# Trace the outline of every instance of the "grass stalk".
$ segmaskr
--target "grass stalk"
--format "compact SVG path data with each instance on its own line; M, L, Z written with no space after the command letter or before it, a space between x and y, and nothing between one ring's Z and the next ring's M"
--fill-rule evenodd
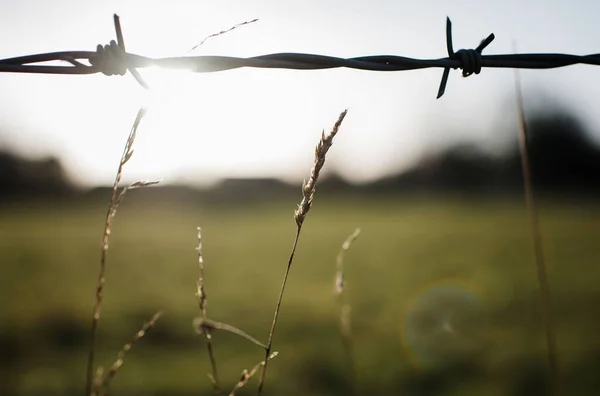
M257 22L259 19L256 18L251 20L242 22L234 25L227 29L214 33L211 34L202 39L199 43L195 45L189 50L188 50L186 54L189 54L204 44L207 40L230 32L240 27Z
M229 396L235 396L235 393L244 386L245 386L248 381L254 376L260 367L264 366L264 361L262 361L257 364L249 371L244 369L241 375L240 379L229 394ZM275 351L269 355L268 360L275 358L279 353Z
M537 207L535 201L530 163L528 152L528 137L519 72L515 69L515 81L516 103L518 119L518 137L526 204L533 246L534 258L540 292L542 319L545 330L547 349L551 378L551 388L556 396L564 395L560 370L558 349L555 330L555 324L551 310L550 291L539 223Z
M111 196L106 215L101 247L100 263L95 295L95 299L90 337L90 348L88 358L85 395L90 396L92 392L94 380L94 370L95 350L97 335L97 329L100 317L105 282L106 264L112 225L115 216L119 205L122 201L127 191L159 183L156 181L140 181L123 188L119 191L119 186L122 176L123 169L125 165L131 158L134 152L133 146L139 125L145 114L145 107L139 109L134 122L127 139L119 164L112 188Z
M344 272L344 259L347 251L360 234L361 231L358 227L343 243L339 252L336 258L336 273L334 283L334 294L336 295L340 308L340 316L339 321L340 333L342 341L342 345L349 372L352 394L356 393L356 373L352 342L351 319L351 306L347 301L346 294L343 293L345 285Z
M197 318L193 324L197 331L201 333L207 332L210 334L211 331L217 330L226 331L236 335L247 340L255 345L260 347L266 350L266 345L256 339L240 329L225 323L215 321L208 319Z
M119 353L116 361L112 365L108 372L103 378L99 392L99 396L103 396L107 393L110 382L114 377L121 366L123 365L125 356L129 351L135 343L145 336L148 331L155 325L158 320L162 315L162 312L159 311L153 316L149 322L145 323L139 331L135 335L133 339L130 343L126 344Z
M258 388L258 396L262 393L275 332L284 293L290 271L299 239L303 223L312 205L316 188L316 184L322 168L325 162L327 152L333 143L333 139L337 133L348 111L344 110L339 116L330 133L326 135L323 130L321 138L315 150L313 165L309 179L303 183L302 190L303 196L302 200L294 214L294 218L297 226L296 234L283 278L273 317L266 349L260 378Z
M200 320L202 324L207 321L206 307L207 305L207 298L205 289L205 285L204 262L202 248L202 238L201 229L200 227L196 228L198 232L197 237L198 242L196 250L197 250L199 271L199 277L197 283L197 290L196 294L198 299L198 304L200 312ZM197 326L202 333L205 339L212 371L209 377L216 393L220 392L220 388L216 360L214 355L211 332L207 326Z

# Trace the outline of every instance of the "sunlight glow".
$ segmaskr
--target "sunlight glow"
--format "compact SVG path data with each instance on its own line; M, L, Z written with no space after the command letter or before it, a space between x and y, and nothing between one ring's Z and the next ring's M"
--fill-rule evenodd
M138 173L143 167L143 173L167 178L191 172L201 173L199 182L210 181L212 174L226 173L239 177L259 175L269 163L286 160L280 156L286 152L287 143L276 136L279 132L275 127L256 128L261 122L261 118L268 116L275 120L285 115L282 110L277 117L270 111L264 113L263 117L256 113L256 106L264 103L271 109L277 109L272 92L278 89L276 79L270 84L265 81L253 81L244 76L244 72L237 71L221 78L216 74L206 75L194 75L184 71L168 71L155 68L142 71L151 89L144 94L143 101L148 110L136 144L139 157L136 164Z
M417 161L425 150L464 140L485 144L492 151L498 148L498 119L510 127L511 116L505 111L512 108L512 70L488 70L472 79L451 78L444 100L434 100L440 77L440 70L382 73L341 69L306 71L247 68L206 74L152 69L138 70L152 88L148 94L130 77L25 75L0 73L0 144L29 157L52 155L60 159L75 182L88 186L111 183L130 126L141 103L149 105L147 118L141 122L135 153L124 174L125 180L163 179L167 182L187 181L202 184L226 177L276 177L300 183L311 164L314 146L322 130L329 128L343 109L350 110L326 168L354 182L365 182L401 171ZM574 8L566 1L551 5L542 16L537 8L513 1L522 11L515 15L503 2L474 8L451 2L441 7L413 7L410 11L397 2L383 1L377 8L358 2L305 2L293 8L281 1L231 2L182 1L177 4L123 0L69 2L69 7L59 7L40 0L9 2L0 16L0 29L9 38L0 49L0 58L51 51L92 49L114 38L113 13L119 14L128 51L151 57L183 56L206 36L257 17L260 21L208 40L190 55L254 56L280 52L301 52L345 57L362 55L391 54L428 58L445 55L443 22L450 15L456 23L454 34L457 49L492 31L497 34L493 53L512 53L511 40L516 37L523 52L595 53L597 41L593 35L598 5L592 1ZM522 74L525 94L541 87L570 103L597 129L600 118L590 94L598 90L600 81L592 75L597 70L568 68ZM565 29L556 29L556 17L565 18ZM538 17L536 32L531 32L531 15Z

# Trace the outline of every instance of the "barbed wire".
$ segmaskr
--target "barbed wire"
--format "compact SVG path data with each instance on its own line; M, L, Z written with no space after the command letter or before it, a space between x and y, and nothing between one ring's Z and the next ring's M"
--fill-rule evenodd
M152 58L126 52L119 16L115 14L114 21L117 39L104 46L98 45L95 51L68 51L37 54L4 59L0 60L0 72L86 75L100 73L107 75L124 75L128 70L142 87L149 88L136 69L154 66L171 69L181 69L199 73L214 72L247 67L304 70L317 70L337 68L347 68L371 71L404 71L431 68L444 68L437 96L438 99L444 94L450 69L461 69L463 77L481 73L482 68L549 69L579 64L600 65L600 54L576 55L553 53L538 53L482 55L482 51L495 39L493 32L474 49L462 49L455 52L453 48L451 20L447 17L446 30L446 41L448 57L436 59L420 59L391 55L380 55L345 58L303 53L278 53L245 58L222 56L191 56L160 58ZM61 61L69 63L69 65L44 65L39 63ZM86 60L89 64L83 64L81 60Z

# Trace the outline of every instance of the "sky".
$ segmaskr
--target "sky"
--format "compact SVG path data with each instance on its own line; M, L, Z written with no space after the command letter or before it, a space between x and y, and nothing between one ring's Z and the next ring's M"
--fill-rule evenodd
M226 177L274 177L301 182L311 167L314 147L323 129L329 130L343 109L350 110L324 167L355 183L366 182L405 169L430 150L466 139L494 152L511 139L516 125L513 70L485 69L480 74L463 79L458 70L452 71L444 97L435 99L443 69L396 72L374 72L344 69L304 71L247 68L214 73L139 69L152 90L145 92L130 75L110 77L100 75L70 76L0 73L0 148L12 149L29 158L59 157L73 181L85 186L111 183L126 139L140 104L148 105L148 113L140 127L133 157L125 169L125 180L160 179L167 183L209 184ZM300 52L346 57L389 54L420 58L445 58L445 17L453 21L454 50L474 47L492 32L497 36L483 54L513 53L515 42L519 52L547 52L585 54L600 53L600 30L597 25L600 3L594 0L416 1L386 0L225 1L87 1L3 0L0 4L0 58L63 50L90 50L115 38L112 14L119 14L128 52L154 57L182 56L206 36L257 17L259 21L207 41L191 55L253 56L281 52ZM600 91L600 68L578 65L559 69L522 71L520 75L527 108L534 106L539 93L574 110L600 139L600 113L596 99Z

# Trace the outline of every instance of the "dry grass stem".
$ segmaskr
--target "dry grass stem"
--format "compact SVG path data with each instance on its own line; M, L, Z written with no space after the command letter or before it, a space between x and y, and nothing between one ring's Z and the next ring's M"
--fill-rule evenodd
M343 243L341 248L336 258L336 273L334 285L334 292L339 296L343 293L344 285L344 261L345 255L348 250L354 241L357 239L361 232L361 231L358 227Z
M114 377L119 369L123 365L125 356L130 350L135 343L145 336L148 331L157 323L158 319L162 316L162 312L159 311L153 316L149 322L145 323L139 331L135 335L132 341L124 346L122 350L119 353L117 359L113 364L103 379L100 391L100 395L104 395L107 391L111 381Z
M103 367L99 366L96 370L94 375L93 382L93 387L91 393L92 396L100 395L102 391L102 386L104 378L104 371Z
M208 319L196 318L193 324L197 332L205 334L206 333L210 334L213 330L221 330L229 332L235 334L266 350L267 346L245 332L233 326L229 325L225 323L218 322Z
M292 248L282 282L280 291L276 305L270 331L265 355L264 364L261 374L258 387L258 396L262 393L270 354L277 322L284 292L298 242L302 226L307 215L311 207L316 189L316 184L321 170L325 162L327 152L333 143L333 139L338 132L341 125L348 111L344 110L339 116L330 133L326 135L323 131L319 142L315 150L314 160L309 179L303 183L302 190L303 197L301 202L294 214L297 229Z
M196 296L197 296L200 313L200 320L202 323L207 321L206 315L207 295L206 297L205 286L204 261L202 247L202 239L201 228L197 227L197 239L198 243L196 249L198 257L199 275ZM202 333L205 339L208 351L212 372L209 376L209 378L216 392L220 390L216 360L214 354L210 329L205 326L198 326L198 328Z
M520 80L518 70L515 70L515 84L517 108L519 127L518 136L525 193L525 197L532 238L534 255L534 259L537 271L538 282L540 290L542 317L546 335L547 350L550 369L550 376L551 386L555 394L559 396L564 394L563 389L560 371L558 349L555 332L555 326L550 305L550 290L542 243L537 210L535 202L530 164L528 153L527 138L527 128L524 111Z
M254 376L260 367L264 366L264 361L262 361L257 364L249 371L244 369L238 382L228 396L235 396L235 392L245 386L248 381ZM277 350L269 355L268 360L275 358L278 354Z
M321 170L325 162L326 154L333 143L333 139L336 135L348 111L344 110L340 115L334 126L327 136L323 130L322 136L315 150L315 154L313 166L310 175L309 180L304 182L302 188L303 198L294 215L295 220L298 227L301 227L302 224L311 207L316 189L316 184Z
M334 283L334 292L340 305L340 318L339 322L340 330L345 357L348 367L353 393L355 392L356 380L356 373L352 348L351 315L351 307L345 298L344 289L345 284L344 275L344 261L345 255L350 247L360 234L361 231L358 227L343 243L339 252L336 258L336 273Z
M123 167L131 158L134 152L133 146L139 125L145 114L145 110L143 107L139 109L124 148L113 184L111 196L106 215L101 248L100 264L97 282L91 332L90 348L87 367L86 390L86 396L91 394L93 385L94 373L95 346L96 342L97 328L100 316L103 294L103 288L105 283L106 261L112 224L119 205L123 199L127 191L159 183L155 181L143 181L134 183L124 188L119 193L119 185L122 177Z
M211 34L207 36L200 42L194 46L186 53L190 53L204 44L208 39L219 36L223 34L225 34L245 25L247 25L258 21L258 19L253 19L253 20L242 22L235 25L226 30L223 30L219 32Z

